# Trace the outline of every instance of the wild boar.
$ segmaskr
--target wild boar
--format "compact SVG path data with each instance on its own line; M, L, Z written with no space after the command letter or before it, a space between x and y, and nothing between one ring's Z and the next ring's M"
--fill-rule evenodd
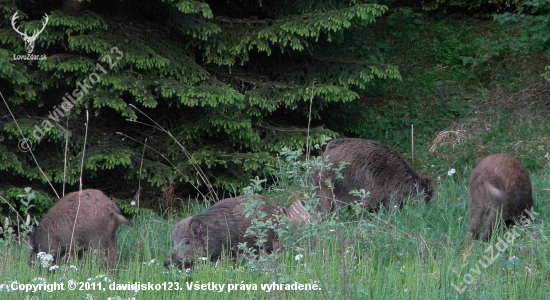
M310 216L306 211L306 202L303 200L298 200L294 202L287 208L282 206L279 206L279 211L281 215L297 223L305 222L310 220Z
M470 187L469 234L469 239L479 239L480 225L484 219L484 240L489 242L498 217L501 216L507 226L513 225L515 220L523 216L527 217L533 205L532 192L532 188L529 173L519 160L507 154L496 154L484 158L474 169L469 183Z
M116 231L119 225L127 223L127 219L122 215L119 207L108 198L103 192L93 189L87 189L80 192L72 192L60 199L51 207L37 227L31 232L31 240L32 250L28 261L33 261L38 252L46 252L57 258L76 250L77 251L92 249L98 250L103 258L109 262L110 266L114 267L117 258L116 241Z
M417 172L392 148L376 141L353 138L341 138L329 142L321 158L323 162L332 163L332 168L338 168L342 162L348 163L341 172L344 178L339 178L334 170L322 170L313 175L313 179L318 187L317 192L321 205L320 209L324 212L329 212L334 209L362 200L364 208L375 208L383 204L387 209L393 196L396 205L402 207L403 199L410 195L421 194L427 204L430 201L433 193L432 180ZM362 189L371 194L363 200L357 196L348 194L353 190L358 191ZM332 186L326 186L327 179Z
M191 267L196 257L209 257L213 261L218 260L224 251L228 251L232 258L239 252L238 245L246 241L248 247L252 247L258 250L256 236L244 236L256 215L244 216L245 208L243 204L249 200L249 195L243 195L238 197L221 200L202 213L187 218L175 224L172 233L173 249L171 257L165 261L165 268L174 262L180 269L183 265L186 269ZM257 196L262 203L256 210L265 213L264 222L278 213L278 208L267 202L267 199L261 196ZM273 251L273 244L276 239L275 231L268 227L266 241L262 248L269 253Z

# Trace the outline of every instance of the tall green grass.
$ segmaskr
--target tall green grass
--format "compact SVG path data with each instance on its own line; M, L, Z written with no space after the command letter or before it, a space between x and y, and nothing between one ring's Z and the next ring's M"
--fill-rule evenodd
M431 203L427 205L411 198L401 211L391 209L365 213L361 219L341 213L338 220L334 218L321 223L299 225L289 224L286 232L280 239L281 251L256 261L241 257L234 261L226 258L217 262L200 263L191 273L174 269L164 270L163 262L169 254L171 245L170 232L172 224L185 216L180 216L167 220L151 213L142 213L127 225L120 227L118 234L119 261L117 271L112 273L101 269L101 263L95 254L89 253L81 260L71 261L77 267L69 269L62 263L59 269L51 272L26 264L30 248L11 242L0 249L1 299L129 299L520 299L547 299L550 295L550 253L549 232L546 219L550 212L549 197L550 178L544 174L533 174L532 179L534 190L535 211L540 214L529 227L521 231L520 236L486 269L480 268L481 274L460 294L452 285L463 286L463 276L472 272L477 261L482 258L487 247L496 243L503 234L500 230L490 243L466 240L468 200L467 180L445 175L437 183L437 191ZM70 280L101 284L107 291L89 291L21 292L7 290L11 282L37 283L41 280L50 283L65 283L65 290ZM114 283L178 283L181 291L110 291L109 284ZM320 291L261 291L261 284L275 282L282 284L319 284ZM204 290L188 290L186 283L205 283L226 284L224 292ZM238 290L227 293L227 284L256 284L257 290ZM198 205L193 213L204 210L204 205Z

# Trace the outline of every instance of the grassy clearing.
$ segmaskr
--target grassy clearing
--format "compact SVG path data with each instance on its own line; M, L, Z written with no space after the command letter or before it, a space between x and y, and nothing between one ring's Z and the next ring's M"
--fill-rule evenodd
M526 100L518 99L513 95L496 95L480 104L465 118L458 124L440 132L432 143L431 152L422 153L424 164L435 164L437 172L443 173L448 165L455 167L460 176L469 177L473 166L486 156L497 153L506 153L519 158L529 171L535 171L548 170L550 159L549 153L550 147L550 125L548 121L548 107L546 103L541 101L540 96ZM549 89L546 85L543 89Z
M503 233L496 234L490 244L466 241L468 198L467 182L455 176L446 176L438 181L437 192L431 204L425 205L411 199L402 211L386 210L365 214L361 220L350 216L339 222L332 220L319 224L291 226L281 240L285 250L255 262L240 258L233 262L226 259L219 262L201 264L191 273L163 269L163 262L170 250L170 227L179 217L169 220L145 213L133 219L128 226L122 226L118 231L119 269L116 273L107 273L99 268L100 264L95 255L87 255L84 259L74 262L78 270L61 268L52 272L40 271L38 267L27 267L29 248L11 243L1 249L0 273L3 285L0 298L5 299L32 297L36 299L129 299L343 299L436 299L448 298L468 299L472 298L485 299L520 298L541 299L550 297L549 232L545 216L550 213L549 194L550 179L544 174L533 174L532 179L534 190L535 211L541 214L529 228L518 230L520 236L501 253L494 247L493 256L500 255L488 269L477 267L481 274L475 274L476 262L482 258L488 246L496 244ZM41 280L50 283L65 283L65 290L70 281L94 283L97 290L100 284L106 291L100 291L8 292L10 282L37 283ZM182 291L111 291L108 286L113 283L150 283L177 282ZM275 281L282 284L300 283L305 284L318 283L321 291L261 291L262 284ZM186 283L226 284L224 292L204 290L188 290ZM464 287L463 279L466 274L472 274L472 282L461 295L453 286ZM227 292L228 284L236 284L233 288L248 289L242 283L259 290L239 290Z

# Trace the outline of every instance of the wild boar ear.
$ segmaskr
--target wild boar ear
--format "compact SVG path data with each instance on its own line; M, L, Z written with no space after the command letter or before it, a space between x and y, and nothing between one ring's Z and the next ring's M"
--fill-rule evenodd
M194 236L199 236L205 229L202 220L198 218L193 218L190 223L189 226L190 229Z
M32 232L31 230L30 237L33 238L34 238L34 236L36 232L38 225L39 224L34 224L32 227Z

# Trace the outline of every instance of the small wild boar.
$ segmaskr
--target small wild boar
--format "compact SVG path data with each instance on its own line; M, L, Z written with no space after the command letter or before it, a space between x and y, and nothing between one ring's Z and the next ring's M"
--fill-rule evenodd
M533 207L532 188L529 173L519 160L507 154L496 154L485 158L477 165L473 171L470 182L470 190L469 233L469 239L479 239L480 224L484 219L484 241L490 240L493 229L497 221L497 217L500 215L507 226L513 225L515 219L519 219L522 216L529 216L527 212Z
M279 206L279 211L281 215L297 223L305 222L310 220L310 215L305 211L306 209L306 202L303 200L298 200L294 202L287 208L282 206Z
M93 189L87 189L80 192L73 192L58 200L55 204L46 214L40 223L33 231L31 235L32 250L28 261L33 261L38 252L46 252L57 258L76 250L77 251L92 249L98 250L103 258L109 262L110 266L114 267L117 258L116 241L116 230L119 225L127 223L127 219L122 215L119 207L108 198L103 192ZM71 247L71 236L73 238Z
M326 213L334 209L360 201L360 197L348 194L350 191L363 189L371 194L363 202L364 208L375 208L382 204L388 209L392 196L398 206L402 207L403 199L409 195L422 194L426 203L430 201L433 193L432 180L417 172L392 148L384 144L374 141L355 138L341 138L329 142L321 158L323 162L332 163L331 168L338 168L341 162L348 163L341 172L343 178L337 178L336 172L329 170L323 170L313 175L313 180L318 187L317 194L321 203L321 210ZM333 187L325 185L328 179Z
M183 265L186 269L191 267L196 257L210 257L212 261L219 259L224 250L229 252L233 258L239 252L238 245L246 241L248 247L253 247L257 249L255 236L245 236L245 234L255 216L254 214L246 218L244 214L245 208L243 204L247 202L249 198L248 194L237 197L225 199L221 200L202 213L187 218L175 224L172 233L173 249L171 257L165 261L165 267L169 267L171 263L175 263L180 269ZM266 198L258 196L259 200L263 203L258 207L260 211L266 214L265 221L278 213L278 208L272 204L268 203ZM275 231L271 227L268 231L267 242L262 246L268 253L273 251L273 244L276 239Z

